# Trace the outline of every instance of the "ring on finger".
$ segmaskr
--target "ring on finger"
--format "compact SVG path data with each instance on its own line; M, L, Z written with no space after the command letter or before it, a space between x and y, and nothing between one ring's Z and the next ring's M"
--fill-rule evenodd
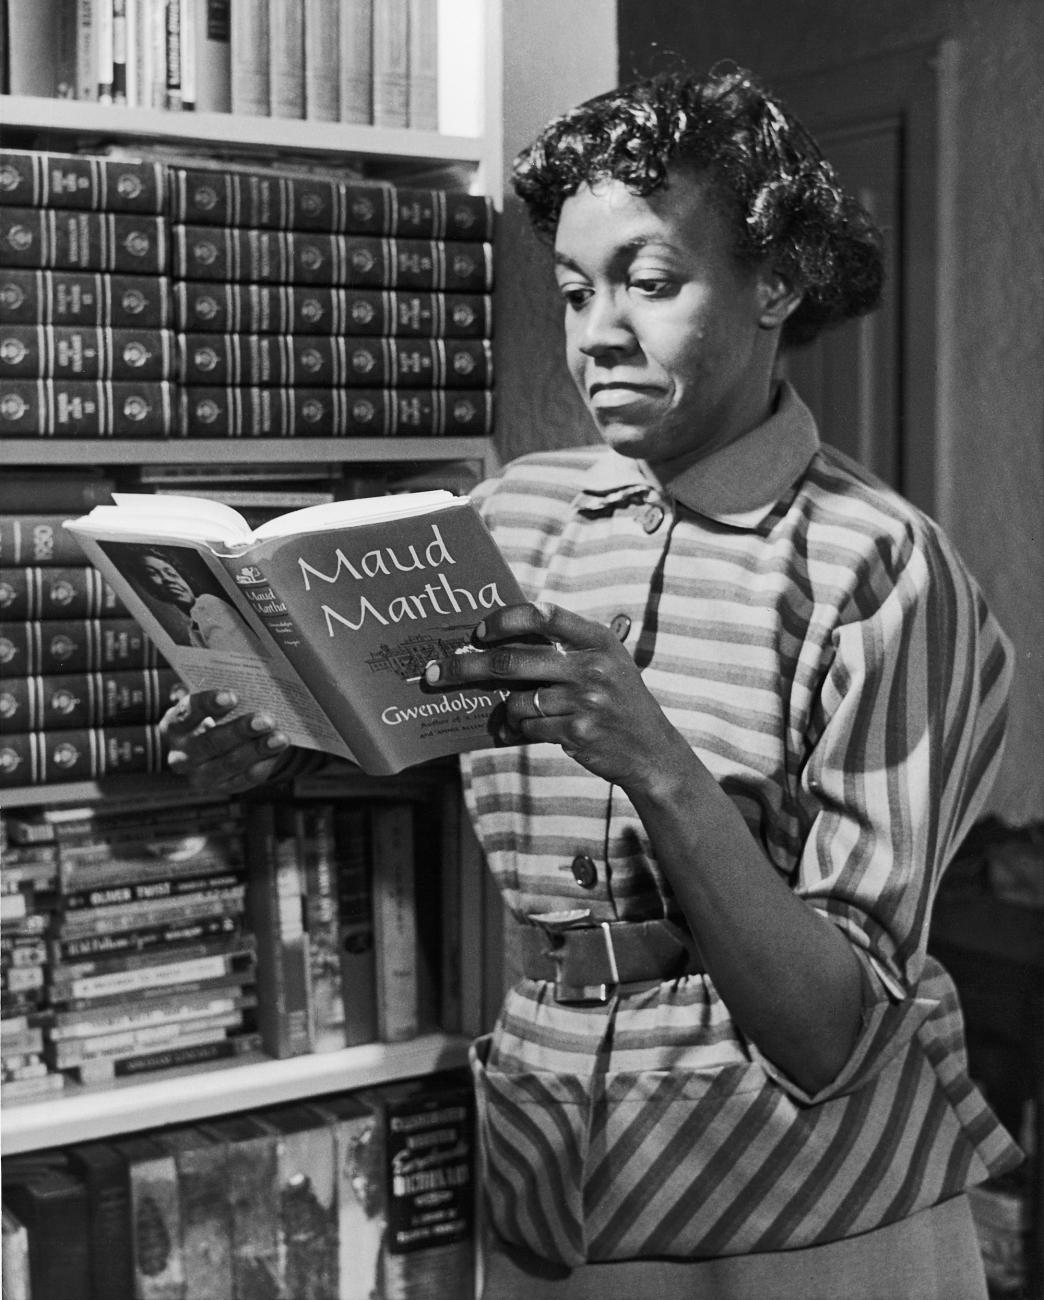
M540 693L540 688L533 691L532 700L532 705L538 717L545 718L548 716L544 711L540 703L539 697Z

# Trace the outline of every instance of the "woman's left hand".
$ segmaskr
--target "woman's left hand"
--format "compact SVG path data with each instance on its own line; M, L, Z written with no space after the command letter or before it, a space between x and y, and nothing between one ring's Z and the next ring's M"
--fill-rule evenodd
M428 665L423 676L426 687L442 690L486 686L511 692L494 718L500 745L534 742L554 742L592 773L632 791L655 780L674 751L691 762L691 751L648 690L631 656L610 629L551 604L523 604L492 610L472 635L475 649Z

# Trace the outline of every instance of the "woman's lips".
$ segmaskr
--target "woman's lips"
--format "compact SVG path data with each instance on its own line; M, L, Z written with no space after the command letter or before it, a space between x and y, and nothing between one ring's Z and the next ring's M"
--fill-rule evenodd
M652 386L624 384L593 385L589 391L589 402L592 408L599 411L608 411L627 407L637 404L646 404L659 396L659 390Z

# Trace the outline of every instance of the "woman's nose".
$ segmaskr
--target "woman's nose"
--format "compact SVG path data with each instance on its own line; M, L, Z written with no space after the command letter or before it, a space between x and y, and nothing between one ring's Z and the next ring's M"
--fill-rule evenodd
M589 300L579 322L578 347L585 355L596 356L611 352L628 352L635 347L635 338L624 310L614 294L608 293L594 294Z

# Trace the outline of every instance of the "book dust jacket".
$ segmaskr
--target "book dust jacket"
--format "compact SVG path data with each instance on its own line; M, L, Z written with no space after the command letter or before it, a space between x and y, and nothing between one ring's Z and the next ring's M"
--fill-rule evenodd
M460 500L435 512L262 542L237 561L225 560L239 589L335 725L348 739L355 759L370 773L389 774L418 762L491 744L490 715L507 694L494 688L434 693L422 691L421 676L428 661L470 651L471 632L492 608L523 601L522 594L470 501Z
M384 1268L386 1294L399 1300L419 1300L424 1296L461 1296L470 1294L474 1284L475 1252L475 1180L474 1113L470 1084L465 1080L459 1084L430 1082L411 1096L389 1088L384 1127L387 1222Z

